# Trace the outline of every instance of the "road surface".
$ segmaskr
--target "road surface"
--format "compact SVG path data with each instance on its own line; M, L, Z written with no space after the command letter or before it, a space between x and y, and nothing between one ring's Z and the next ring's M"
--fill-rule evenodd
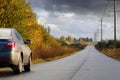
M104 55L99 52L92 46L88 46L83 50L71 56L58 60L48 62L40 64L32 65L32 71L30 72L23 72L22 74L18 75L12 74L14 73L10 70L8 70L0 71L0 80L120 80L120 62L110 58Z

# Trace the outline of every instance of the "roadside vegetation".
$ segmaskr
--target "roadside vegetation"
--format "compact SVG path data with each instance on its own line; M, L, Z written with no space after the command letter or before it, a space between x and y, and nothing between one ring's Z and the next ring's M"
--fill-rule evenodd
M36 59L38 60L34 60L33 63L44 62L58 59L63 58L67 56L69 56L77 52L78 51L79 51L85 47L85 46L80 47L82 48L74 48L70 46L55 46L48 48L44 47L40 48L38 47L35 52L36 52L34 55L34 59L38 58Z
M108 42L100 42L96 45L95 46L99 51L107 55L108 56L118 60L120 60L120 41L109 40Z
M66 46L62 46L60 42L48 33L46 29L42 25L38 24L36 17L36 16L33 12L31 8L29 3L26 3L26 0L1 0L0 3L0 27L3 28L15 28L19 31L22 36L23 36L24 40L29 39L32 41L32 44L29 45L31 49L33 54L32 57L34 61L35 59L35 61L39 59L39 60L44 61L49 60L51 58L55 58L59 56L64 56L69 54L67 53L72 53L79 50L84 48L86 46L82 46L78 48L69 46L67 44Z

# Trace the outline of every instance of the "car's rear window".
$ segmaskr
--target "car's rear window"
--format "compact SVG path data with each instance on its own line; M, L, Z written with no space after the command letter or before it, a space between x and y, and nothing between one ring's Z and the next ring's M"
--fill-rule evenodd
M12 36L12 33L10 29L0 29L0 37L8 37Z

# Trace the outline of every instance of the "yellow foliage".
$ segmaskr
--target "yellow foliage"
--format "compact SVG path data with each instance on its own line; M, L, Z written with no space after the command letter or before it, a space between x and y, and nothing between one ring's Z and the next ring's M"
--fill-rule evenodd
M40 51L46 52L45 53L45 57L48 54L50 56L54 56L64 54L61 52L65 52L65 50L61 48L61 44L53 37L45 30L43 26L39 25L38 25L35 14L32 11L29 4L28 3L27 5L25 0L0 0L0 27L11 28L15 28L20 32L24 39L24 40L29 39L32 41L32 44L28 45L31 47L33 53L33 57L34 55L38 55L41 56ZM54 52L55 50L59 51L55 53ZM38 51L36 53L36 50L40 50ZM53 54L51 53L52 51L53 53ZM46 53L47 51L48 53ZM44 50L41 50L42 49Z

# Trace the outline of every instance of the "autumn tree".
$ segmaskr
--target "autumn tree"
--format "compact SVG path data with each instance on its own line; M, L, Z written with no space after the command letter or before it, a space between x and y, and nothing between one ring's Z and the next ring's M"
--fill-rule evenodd
M36 17L31 8L29 3L27 4L25 0L0 0L0 27L7 28L15 28L20 32L24 39L24 40L28 39L32 40L32 44L28 46L32 47L31 48L33 53L33 57L36 59L39 55L41 58L41 53L44 53L44 55L48 55L45 53L47 52L51 53L49 54L51 57L52 53L54 55L52 56L59 55L60 51L66 52L61 48L61 44L59 43L58 42L55 38L48 33L47 30L44 29L44 27L38 24L37 21ZM54 54L54 50L59 51ZM58 50L56 50L57 48Z
M60 38L61 41L66 41L66 38L63 34Z
M74 38L69 35L68 34L67 40L69 43L73 43L74 42Z
M35 20L35 16L30 7L29 4L26 4L25 0L1 0L0 3L0 27L13 28L17 28L24 37L28 37L28 36L25 32L29 31L30 28L35 28L35 27L37 23L36 18ZM22 33L23 32L25 33Z
M32 10L31 9L29 4L28 3L27 5L25 0L1 0L0 3L0 27L9 28L16 28L22 35L24 39L31 39L33 43L32 47L36 48L34 47L38 46L39 46L39 45L42 41L43 37L42 39L42 30L45 30L41 27L43 26L38 25L37 22L36 17Z

